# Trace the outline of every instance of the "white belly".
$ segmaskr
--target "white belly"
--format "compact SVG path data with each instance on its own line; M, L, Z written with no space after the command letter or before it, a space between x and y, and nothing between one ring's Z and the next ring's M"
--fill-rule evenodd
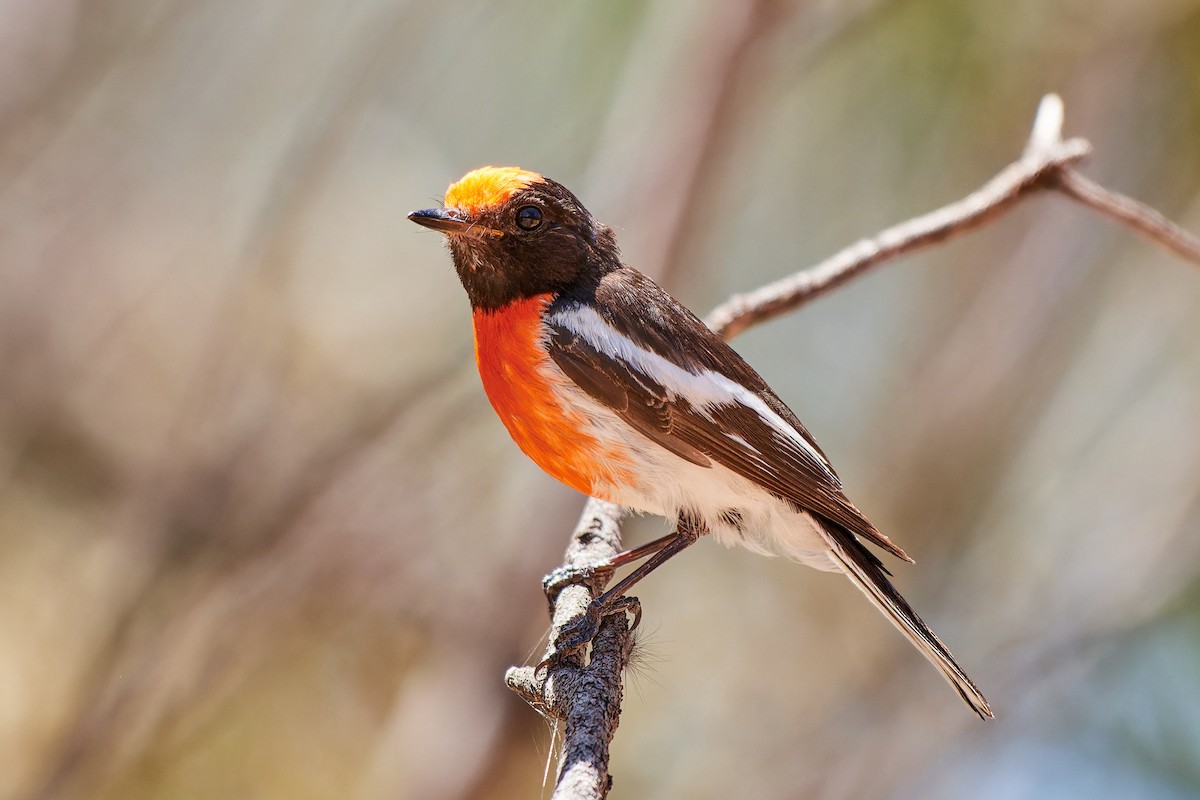
M634 430L614 413L574 387L564 387L571 404L582 409L591 423L590 433L603 441L619 441L631 456L639 479L636 484L607 487L607 499L635 510L662 516L673 522L686 512L702 520L717 541L727 546L739 545L764 555L782 555L825 571L837 571L827 547L812 518L750 481L718 464L702 467L681 458Z

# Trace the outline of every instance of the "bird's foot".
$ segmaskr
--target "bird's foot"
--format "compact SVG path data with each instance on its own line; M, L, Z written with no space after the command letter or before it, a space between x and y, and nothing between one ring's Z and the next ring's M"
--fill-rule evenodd
M621 596L602 603L600 598L595 599L583 613L572 620L560 630L554 641L552 653L536 667L538 672L560 662L567 657L575 655L592 642L598 632L603 619L614 614L632 614L632 621L628 629L633 630L639 626L642 614L640 600L635 597Z
M563 589L569 586L582 584L596 586L598 580L606 584L615 569L612 565L602 563L595 565L582 567L570 566L560 566L542 578L542 585L552 614L559 594Z

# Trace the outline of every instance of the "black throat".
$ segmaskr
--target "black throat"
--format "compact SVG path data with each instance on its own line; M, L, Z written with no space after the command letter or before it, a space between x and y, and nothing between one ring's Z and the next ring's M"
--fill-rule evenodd
M467 236L448 236L450 250L457 273L473 308L488 310L498 309L518 300L548 293L556 295L567 290L585 290L596 285L605 275L621 267L620 256L612 233L606 226L594 224L598 234L590 235L571 226L559 225L533 240L520 239L510 234L500 237L479 238Z

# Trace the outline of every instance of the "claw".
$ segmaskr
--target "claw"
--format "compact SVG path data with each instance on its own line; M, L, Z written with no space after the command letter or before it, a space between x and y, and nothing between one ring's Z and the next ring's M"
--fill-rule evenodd
M632 614L633 618L629 628L630 631L634 630L639 627L642 617L642 610L640 599L636 597L623 596L614 600L604 614L606 616L617 613L621 613Z
M606 604L593 601L584 612L562 628L554 642L554 649L546 658L535 667L535 676L566 658L576 654L592 642L598 632L602 619L615 614L632 614L633 619L629 630L637 628L640 623L642 615L640 600L636 597L621 596Z
M575 618L561 630L554 643L555 651L560 652L570 652L578 650L592 641L599 629L601 620L604 615L601 608L594 602L588 606L583 614Z

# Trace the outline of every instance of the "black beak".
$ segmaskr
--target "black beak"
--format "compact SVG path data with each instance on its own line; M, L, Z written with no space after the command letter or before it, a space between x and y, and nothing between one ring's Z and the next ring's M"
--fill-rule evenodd
M502 232L491 228L479 225L463 218L461 214L457 209L449 208L431 208L411 212L407 215L409 220L423 226L446 234L471 235L480 237L487 236L503 236Z

